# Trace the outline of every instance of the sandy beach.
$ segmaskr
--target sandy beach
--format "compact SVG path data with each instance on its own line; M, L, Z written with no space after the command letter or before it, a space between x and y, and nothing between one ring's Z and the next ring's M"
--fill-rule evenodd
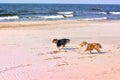
M114 20L89 21L84 21L74 20L66 21L68 20L64 21L45 21L13 22L0 22L0 80L120 80L120 59L119 61L120 55L120 21ZM83 41L92 42L97 42L101 44L102 45L101 54L96 53L96 50L95 52L94 50L92 54L86 53L87 54L83 54L80 52L80 48L79 44ZM53 44L51 40L55 38L59 38L58 39L64 38L68 38L71 40L69 44L65 45L67 46L60 51L59 52L55 44Z

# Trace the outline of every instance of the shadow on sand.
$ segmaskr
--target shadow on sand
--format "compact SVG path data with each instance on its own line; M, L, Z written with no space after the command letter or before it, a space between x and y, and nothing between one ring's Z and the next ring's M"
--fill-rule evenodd
M87 54L104 54L108 52L99 52L101 53L96 52L92 52Z
M61 52L65 52L78 50L80 48L61 48L61 49L49 52L47 53L50 54L55 54Z
M71 51L79 49L80 48L63 48L60 50L64 50Z

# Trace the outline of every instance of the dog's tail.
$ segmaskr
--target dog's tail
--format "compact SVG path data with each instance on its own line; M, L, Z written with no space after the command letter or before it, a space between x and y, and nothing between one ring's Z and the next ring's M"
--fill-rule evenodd
M97 43L98 47L101 48L102 48L101 44Z
M67 39L67 43L71 42L70 41L70 39Z

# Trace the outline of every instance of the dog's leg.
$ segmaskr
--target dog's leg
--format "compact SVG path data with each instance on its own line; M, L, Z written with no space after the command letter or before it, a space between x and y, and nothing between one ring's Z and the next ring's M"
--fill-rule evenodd
M100 54L101 52L98 48L96 51Z
M83 50L79 52L82 54L82 55L86 53L86 52L87 51Z
M63 45L63 49L65 46L66 45Z
M92 53L91 49L90 51L90 55Z
M60 51L62 49L59 47L57 47L58 51Z
M101 54L101 53L100 49L98 53Z
M86 50L84 47L80 49L79 53L84 54L85 54Z

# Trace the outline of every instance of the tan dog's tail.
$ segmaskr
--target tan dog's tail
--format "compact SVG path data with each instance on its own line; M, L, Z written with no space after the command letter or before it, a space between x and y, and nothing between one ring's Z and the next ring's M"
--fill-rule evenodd
M98 48L102 48L101 44L97 43L97 45L100 47Z

